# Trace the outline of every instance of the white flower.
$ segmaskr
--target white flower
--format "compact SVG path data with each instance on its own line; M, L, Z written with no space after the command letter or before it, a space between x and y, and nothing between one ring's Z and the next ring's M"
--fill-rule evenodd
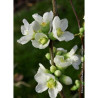
M75 53L77 49L77 45L75 45L71 50L70 52L66 53L63 55L56 55L56 57L54 59L55 64L58 66L65 67L65 68L69 66L70 65L71 65L76 69L78 70L79 68L79 66L81 62L81 57L79 55L75 54Z
M48 39L47 35L46 35L42 33L37 33L35 34L35 38L36 39L32 40L32 45L36 48L42 49L46 48L49 44L50 40Z
M56 98L59 91L60 92L62 90L62 86L60 82L56 80L54 76L52 74L46 73L46 70L42 64L39 64L40 66L37 73L34 78L35 78L35 79L38 83L38 85L36 87L36 92L41 93L44 91L46 91L48 88L48 91L50 98Z
M26 19L23 19L24 26L23 24L21 27L21 31L24 36L23 36L18 40L16 41L21 44L25 44L34 38L35 33L40 29L40 24L39 26L38 22L34 21L30 24L28 23Z
M53 17L53 12L51 11L49 12L47 12L43 14L43 17L37 14L33 14L32 16L39 24L44 26L48 23L52 21Z
M74 37L74 35L68 31L64 31L67 29L68 25L68 20L66 19L59 20L61 19L57 16L56 15L53 21L53 36L60 41L68 41L73 39Z

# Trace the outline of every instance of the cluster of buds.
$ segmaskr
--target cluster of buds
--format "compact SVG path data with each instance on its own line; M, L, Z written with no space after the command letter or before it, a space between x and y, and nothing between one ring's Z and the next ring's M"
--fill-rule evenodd
M58 93L59 92L63 89L62 83L66 85L70 85L72 84L72 80L71 77L65 75L62 70L66 70L68 66L72 65L74 69L78 70L79 68L80 62L81 64L81 59L80 55L77 55L76 52L78 47L76 44L68 53L67 50L66 50L62 48L57 48L53 47L54 58L53 61L55 65L52 65L51 62L51 55L52 54L48 53L45 55L48 60L49 60L50 64L50 68L49 70L45 68L42 64L39 63L39 67L40 66L35 76L34 77L38 84L36 87L36 92L41 93L44 91L46 91L48 88L48 91L50 98L56 98ZM73 39L74 39L74 34L66 30L68 26L68 20L66 19L61 19L57 16L56 15L53 19L53 12L51 11L43 14L43 17L37 14L33 14L32 16L34 19L34 21L33 22L29 24L26 19L23 19L24 26L23 24L21 27L21 31L23 35L17 42L23 45L24 44L28 43L30 40L32 43L32 44L35 48L44 49L49 45L51 39L52 40L65 41L69 41Z

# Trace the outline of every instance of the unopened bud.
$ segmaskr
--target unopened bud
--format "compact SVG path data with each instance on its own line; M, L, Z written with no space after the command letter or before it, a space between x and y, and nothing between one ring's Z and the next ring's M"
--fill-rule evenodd
M84 28L83 27L79 29L80 33L84 33Z
M77 80L75 82L77 88L81 87L80 86L80 82L81 81Z
M59 51L55 54L58 55L62 55L62 51Z
M68 76L62 75L60 78L61 82L62 82L66 85L71 85L72 83L72 79Z
M77 88L75 84L71 89L73 91L77 90Z
M50 70L53 74L56 70L56 68L53 64L50 68Z
M54 74L58 77L62 75L60 74L62 74L60 70L56 70Z
M48 53L44 56L49 60L51 59L50 53Z

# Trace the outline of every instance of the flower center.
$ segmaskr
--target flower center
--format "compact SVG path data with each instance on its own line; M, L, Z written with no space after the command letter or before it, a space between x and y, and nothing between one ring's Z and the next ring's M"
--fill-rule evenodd
M60 58L61 63L62 62L65 62L64 58Z
M46 23L45 22L41 22L43 23L40 25L45 26L46 26Z
M56 84L55 80L51 78L48 82L47 80L47 86L48 88L52 88L56 86Z
M57 31L57 36L60 37L64 32L60 29L62 28L58 28Z
M48 40L48 38L44 37L42 38L40 38L39 41L42 45L46 44Z

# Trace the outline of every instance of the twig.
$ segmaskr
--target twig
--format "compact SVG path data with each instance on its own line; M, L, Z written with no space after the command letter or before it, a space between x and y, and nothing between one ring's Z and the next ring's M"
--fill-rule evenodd
M72 9L75 15L78 25L79 29L80 27L80 21L78 17L74 7L72 1L73 0L69 0L72 7Z
M55 65L53 60L54 60L53 48L53 44L52 40L50 40L49 49L49 50L51 57L51 64L54 65Z
M80 28L80 21L78 17L72 2L72 0L69 0L72 7L72 9L76 18L78 25L79 30ZM80 73L79 77L81 82L83 83L84 79L84 62L82 62L81 72ZM80 82L79 94L79 98L83 98L84 95L82 90L83 90L82 86L83 87L81 83ZM81 42L83 46L83 56L84 54L84 36L80 38L81 40Z

